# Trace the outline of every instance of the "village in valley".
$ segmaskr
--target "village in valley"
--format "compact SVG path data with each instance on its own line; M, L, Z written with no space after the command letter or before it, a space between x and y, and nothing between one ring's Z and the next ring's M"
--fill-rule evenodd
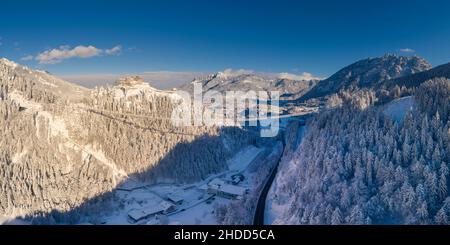
M162 184L150 185L129 179L114 189L114 194L119 201L119 208L111 214L101 218L98 222L101 224L149 224L217 224L216 218L214 213L216 205L229 203L244 198L252 189L253 179L256 174L253 169L252 165L256 165L260 163L262 159L271 152L263 147L258 147L251 145L238 152L233 158L228 161L228 170L224 172L211 176L204 180L193 184Z

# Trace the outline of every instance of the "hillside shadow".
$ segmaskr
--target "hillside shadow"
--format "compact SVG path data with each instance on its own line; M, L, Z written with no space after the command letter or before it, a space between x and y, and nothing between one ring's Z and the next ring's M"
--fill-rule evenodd
M33 224L74 224L85 223L102 224L101 217L110 213L120 207L120 200L116 193L124 186L130 186L134 185L138 182L148 185L153 184L184 184L196 182L223 171L227 169L226 160L230 158L235 152L227 152L221 145L223 135L246 138L248 144L258 144L256 137L250 137L254 132L239 128L231 127L226 128L222 128L220 133L216 136L204 135L198 137L190 142L180 142L170 151L155 165L142 172L130 174L127 178L119 183L116 187L111 190L88 199L81 204L67 211L52 210L51 212L38 212L21 218Z

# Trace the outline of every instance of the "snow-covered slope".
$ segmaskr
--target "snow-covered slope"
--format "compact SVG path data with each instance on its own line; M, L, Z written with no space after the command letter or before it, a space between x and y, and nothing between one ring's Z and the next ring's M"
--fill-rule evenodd
M292 202L292 196L287 192L280 191L283 186L289 185L290 178L285 176L292 176L292 174L296 172L296 167L290 158L292 157L293 152L297 151L298 147L301 142L306 130L306 126L297 127L295 124L290 124L287 129L286 137L290 139L286 143L286 145L283 158L279 164L276 177L273 182L267 195L266 203L266 207L264 215L264 224L275 224L280 223L280 220L276 221L278 219L289 209Z
M392 101L386 105L385 106L384 111L383 109L384 114L390 117L394 120L400 123L405 116L408 111L410 111L414 110L416 106L415 105L414 99L411 95L406 97L400 98L393 101Z
M89 94L89 89L67 82L44 71L33 70L27 67L18 64L4 58L0 58L0 80L4 81L9 80L20 80L23 82L28 82L29 84L28 88L22 88L25 89L32 90L36 93L41 93L50 94L56 97L75 102L80 101Z

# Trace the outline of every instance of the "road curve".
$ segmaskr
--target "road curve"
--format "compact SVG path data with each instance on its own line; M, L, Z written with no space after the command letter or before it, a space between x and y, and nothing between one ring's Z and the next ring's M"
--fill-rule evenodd
M283 157L283 153L281 153L276 165L273 167L272 171L263 188L260 195L259 194L258 202L256 205L255 215L253 217L253 225L264 225L264 211L266 208L266 203L267 195L269 192L270 188L272 185L273 181L277 175L278 165L280 165L281 158ZM284 139L280 142L283 142L283 150L280 152L284 152L285 144L286 144L284 138L284 133L282 132L283 134L281 138Z
M286 149L286 132L282 132L283 134L282 140L283 146L283 152L280 156L269 177L265 183L258 200L255 212L253 221L253 225L264 225L265 207L267 196L271 186L275 178L277 173L278 167ZM296 124L297 128L295 132L295 141L294 143L296 147L299 142L298 138L299 136L298 132L300 126L305 126L305 121L303 120L304 121L300 121L296 122L299 124ZM306 120L307 117L302 118ZM294 142L289 142L292 143Z
M265 206L267 195L269 191L277 172L277 170L283 154L281 154L279 159L278 159L277 163L272 170L272 171L269 177L264 186L260 196L257 204L253 222L253 225L264 225L264 220ZM283 142L283 147L284 145L284 140Z

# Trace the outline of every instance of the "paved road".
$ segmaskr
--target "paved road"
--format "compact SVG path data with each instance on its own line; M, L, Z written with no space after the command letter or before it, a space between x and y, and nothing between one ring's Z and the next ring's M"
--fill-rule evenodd
M275 179L279 164L283 155L284 150L286 145L285 138L285 132L281 130L282 136L283 149L278 160L276 164L273 168L271 173L269 177L266 181L262 190L259 197L254 216L253 225L264 225L264 219L265 207L267 196L274 179Z
M255 214L254 217L253 225L264 225L264 220L265 206L267 195L269 191L277 172L278 167L281 160L282 154L281 154L279 159L277 162L264 186L258 201ZM283 147L284 145L284 140L283 142Z
M283 153L282 153L265 184L261 193L259 197L254 216L253 225L264 225L265 207L267 196L274 179L275 179L279 164L283 155ZM300 141L299 141L298 137L301 137L302 133L298 133L300 132L298 131L302 129L297 129L295 141L293 143L297 145ZM285 136L285 132L283 132L283 141L282 141L284 150L286 147ZM299 121L298 127L299 126L303 126L305 125L304 121Z

